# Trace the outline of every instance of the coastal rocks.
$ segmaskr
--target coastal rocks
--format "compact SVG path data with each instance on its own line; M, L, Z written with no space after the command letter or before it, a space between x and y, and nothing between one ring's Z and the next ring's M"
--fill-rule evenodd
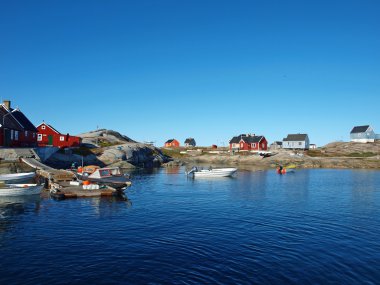
M163 155L160 150L152 146L147 145L138 143L125 143L125 144L114 146L108 147L104 149L102 154L97 158L101 161L106 164L113 164L120 161L125 161L131 165L138 167L143 167L148 168L160 166L163 163L167 162L168 158Z

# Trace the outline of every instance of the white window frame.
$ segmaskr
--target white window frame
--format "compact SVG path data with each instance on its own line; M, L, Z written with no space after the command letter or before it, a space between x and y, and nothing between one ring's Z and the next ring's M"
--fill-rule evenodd
M14 140L14 130L11 130L11 140Z
M42 141L43 134L42 136L42 134L38 134L37 137L37 141Z
M15 131L14 136L15 140L18 141L19 139L19 131Z
M65 140L64 137L65 136L60 136L60 140L61 142Z
M40 127L42 128L41 129L45 130L46 128L46 126L44 125Z
M256 143L252 143L251 146L252 148L256 148Z

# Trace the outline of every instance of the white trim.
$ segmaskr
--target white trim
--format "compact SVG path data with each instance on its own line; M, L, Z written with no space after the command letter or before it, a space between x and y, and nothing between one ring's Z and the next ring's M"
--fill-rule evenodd
M65 140L64 136L60 136L60 141L63 142Z
M43 135L42 134L38 134L37 137L37 141L42 141Z

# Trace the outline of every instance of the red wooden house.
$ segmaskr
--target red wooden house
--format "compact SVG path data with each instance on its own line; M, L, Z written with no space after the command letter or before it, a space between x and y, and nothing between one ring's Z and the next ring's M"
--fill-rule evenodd
M27 117L21 112L19 108L15 109L11 108L11 101L5 100L0 106L0 146L11 147L37 147L37 130Z
M82 139L79 137L74 136L70 136L67 132L67 134L62 134L50 125L43 122L43 123L38 126L37 127L38 131L37 140L38 146L42 147L47 146L52 146L61 148L70 147L75 147L80 145Z
M241 135L233 137L229 142L230 146L230 150L245 151L267 151L268 147L268 145L267 141L264 136L257 136L254 134L241 134Z
M171 139L167 141L166 141L164 146L167 147L179 147L180 145L179 141L178 141L175 139Z

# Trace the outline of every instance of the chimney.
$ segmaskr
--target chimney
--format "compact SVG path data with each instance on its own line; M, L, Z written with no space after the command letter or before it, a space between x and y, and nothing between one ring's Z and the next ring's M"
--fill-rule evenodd
M9 111L11 107L11 101L9 100L5 100L4 99L3 104Z

